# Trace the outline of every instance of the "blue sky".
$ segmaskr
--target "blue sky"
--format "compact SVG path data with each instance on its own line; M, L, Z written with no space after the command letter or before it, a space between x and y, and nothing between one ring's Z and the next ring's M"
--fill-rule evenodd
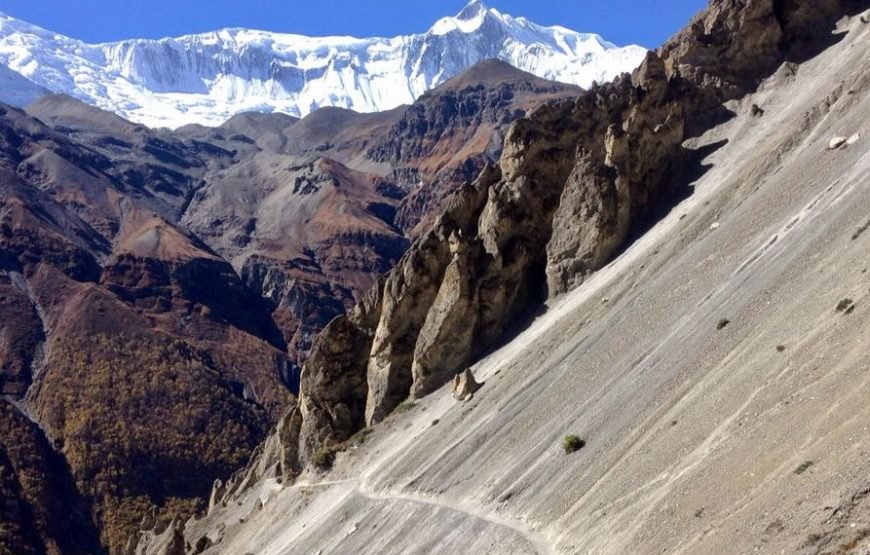
M226 27L244 27L312 35L390 36L424 31L441 16L457 14L468 0L108 0L0 0L0 11L60 33L91 42L111 41L126 38L155 38L206 31ZM595 32L618 44L635 43L654 48L685 24L690 17L706 5L704 0L486 0L487 5L516 16L522 15L540 24L558 24L584 32Z

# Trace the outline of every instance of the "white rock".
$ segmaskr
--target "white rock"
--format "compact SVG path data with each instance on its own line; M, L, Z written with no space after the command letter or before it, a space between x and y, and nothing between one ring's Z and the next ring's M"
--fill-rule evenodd
M836 136L830 139L828 146L828 149L833 150L838 148L847 142L847 138L840 136Z
M716 222L712 224L711 223L710 230L715 230L719 228L720 224L719 222Z
M846 142L847 145L852 145L857 142L860 138L861 137L859 133L855 133L848 138Z

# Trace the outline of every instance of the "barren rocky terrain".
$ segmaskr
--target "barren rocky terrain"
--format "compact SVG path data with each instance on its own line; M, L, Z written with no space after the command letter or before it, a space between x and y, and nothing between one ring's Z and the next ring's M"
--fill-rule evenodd
M682 175L685 197L651 220L630 214L627 225L577 226L582 238L597 230L601 239L578 247L558 238L571 190L565 185L543 256L527 255L524 263L543 271L532 283L552 294L539 311L509 318L508 334L470 368L483 387L464 403L453 398L447 377L423 364L453 312L483 314L476 299L441 270L433 234L442 233L454 265L479 236L491 258L501 256L514 223L529 221L499 205L499 192L547 183L543 173L528 179L536 151L549 166L563 159L546 134L534 136L536 119L546 121L558 103L513 126L498 168L480 176L464 201L458 201L349 317L331 324L318 341L303 373L298 409L288 414L245 471L216 488L208 515L145 538L142 552L268 553L864 553L870 551L870 382L867 351L867 271L870 91L870 16L862 5L716 1L680 35L660 49L663 71L653 57L632 77L640 98L653 98L629 117L667 117L669 105L687 97L683 133L676 141L695 170ZM623 162L602 180L624 180L634 195L664 178ZM419 326L401 327L397 310L406 291L434 291L425 302L414 296ZM448 336L443 356L459 372L478 350ZM680 73L699 88L655 92L658 71ZM642 127L632 131L631 122L623 127L637 149L664 144ZM619 137L606 131L604 165L619 159ZM571 154L572 175L599 162L577 150ZM588 257L615 232L626 240L600 257ZM586 442L579 450L566 454L561 442L572 433ZM475 188L485 190L483 209L474 209ZM384 385L393 394L372 398L372 388ZM621 195L612 212L600 208L590 214L620 214ZM659 149L665 161L679 150Z
M868 368L870 197L870 7L865 0L711 0L708 8L629 73L584 91L535 78L496 61L483 62L407 106L374 115L327 107L300 120L286 115L241 114L220 126L149 129L63 96L46 96L24 110L0 107L0 553L128 555L374 553L739 553L870 554L870 374Z

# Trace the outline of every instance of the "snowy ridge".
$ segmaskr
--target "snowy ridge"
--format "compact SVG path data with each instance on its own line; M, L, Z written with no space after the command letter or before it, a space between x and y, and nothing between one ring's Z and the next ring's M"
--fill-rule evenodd
M33 102L48 92L47 90L30 81L16 72L4 66L0 65L0 101L15 106L24 106Z
M145 125L175 127L191 123L216 125L243 111L281 112L301 117L323 106L336 106L363 112L379 111L410 103L427 91L482 60L495 57L542 78L583 86L610 79L637 66L647 51L639 46L618 47L593 34L578 33L562 27L542 27L521 17L513 18L474 0L455 17L442 18L426 33L391 38L311 37L243 29L231 29L158 40L133 40L91 45L0 14L0 63L37 87L67 94ZM21 97L32 99L33 89Z

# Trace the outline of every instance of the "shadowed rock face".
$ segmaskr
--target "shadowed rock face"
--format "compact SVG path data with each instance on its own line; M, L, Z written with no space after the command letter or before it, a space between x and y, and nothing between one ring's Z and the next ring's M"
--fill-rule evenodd
M784 60L825 46L817 39L837 16L857 8L857 2L824 2L813 21L808 2L759 0L747 3L717 1L656 53L651 53L633 75L593 89L572 100L555 101L538 108L509 128L498 165L484 170L473 184L460 189L430 231L424 234L356 310L378 319L359 322L349 318L334 322L322 332L303 371L298 410L282 425L296 430L285 435L296 442L282 447L296 462L283 468L290 474L304 464L317 447L340 443L362 427L381 421L406 397L419 397L446 383L464 366L494 344L527 308L545 298L567 291L604 265L651 214L667 205L696 168L693 156L681 146L684 139L700 133L722 116L721 103L749 92ZM337 382L349 385L332 394L331 386ZM366 357L357 352L371 344ZM359 408L365 398L365 419Z
M0 400L0 491L3 501L0 511L0 551L24 555L37 554L78 554L83 555L100 552L97 529L91 519L88 504L77 490L69 469L62 457L53 451L43 432L16 407L6 400Z
M28 298L26 290L22 291L8 274L0 277L0 324L2 343L0 347L0 368L4 368L0 378L0 394L20 398L24 395L32 381L32 368L41 355L40 346L44 338L44 331L38 314Z
M410 191L408 198L404 199L396 217L397 226L416 238L430 228L450 197L461 185L473 181L485 165L497 161L504 141L504 136L510 124L544 101L576 95L581 89L544 80L520 71L499 60L488 60L478 64L435 90L424 95L408 109L384 137L368 150L368 156L376 161L390 163L395 181Z

